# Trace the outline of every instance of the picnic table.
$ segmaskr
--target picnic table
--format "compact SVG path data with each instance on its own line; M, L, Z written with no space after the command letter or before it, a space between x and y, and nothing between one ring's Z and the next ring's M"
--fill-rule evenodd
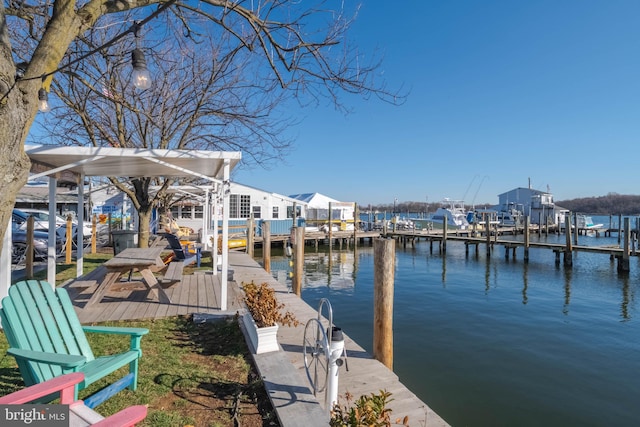
M142 281L148 289L148 295L161 303L171 303L170 299L155 277L154 273L164 267L164 263L160 256L164 248L160 247L153 247L149 248L127 248L103 264L107 268L107 272L104 278L98 285L94 293L87 303L85 307L89 307L96 303L100 302L113 284L121 282L122 276L135 270L139 271L142 277Z

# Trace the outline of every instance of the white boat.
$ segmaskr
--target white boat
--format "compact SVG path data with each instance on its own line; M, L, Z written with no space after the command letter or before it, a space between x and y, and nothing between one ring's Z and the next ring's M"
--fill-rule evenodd
M598 231L604 228L604 224L600 223L601 224L594 224L591 216L581 214L577 214L576 217L577 229L583 229L589 231L593 230L594 231Z
M390 225L393 229L394 225L396 230L413 230L414 228L414 224L413 220L396 215L390 219Z
M464 201L445 199L442 201L443 206L439 207L436 211L429 216L428 220L432 223L435 228L442 228L445 216L447 219L447 229L469 229L469 223L467 219L467 212L464 207Z

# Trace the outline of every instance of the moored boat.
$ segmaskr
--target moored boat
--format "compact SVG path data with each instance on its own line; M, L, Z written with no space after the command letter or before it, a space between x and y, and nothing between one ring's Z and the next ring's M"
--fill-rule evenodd
M467 220L467 213L464 207L464 201L444 199L441 206L433 213L429 216L428 220L432 223L434 228L443 228L444 218L447 217L447 229L465 229L469 228L469 223Z
M592 231L596 231L604 229L604 224L600 223L595 225L591 216L584 215L579 213L576 217L576 221L578 229L583 229L589 231L594 230Z

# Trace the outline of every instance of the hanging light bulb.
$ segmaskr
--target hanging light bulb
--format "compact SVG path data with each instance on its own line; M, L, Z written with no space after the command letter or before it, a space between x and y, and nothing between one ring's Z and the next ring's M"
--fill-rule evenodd
M48 95L45 89L44 88L40 88L38 92L38 105L39 111L44 112L46 112L45 113L50 111L50 107L48 101Z
M151 88L151 81L150 74L147 68L146 64L146 60L143 52L137 48L132 51L132 64L133 66L132 81L135 87L142 90Z

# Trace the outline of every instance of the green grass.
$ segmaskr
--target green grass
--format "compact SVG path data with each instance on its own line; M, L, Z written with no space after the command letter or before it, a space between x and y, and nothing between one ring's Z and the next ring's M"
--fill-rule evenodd
M151 332L142 339L143 356L140 360L138 388L135 392L124 390L97 407L96 411L105 416L112 414L131 405L145 404L149 406L149 412L143 426L234 425L233 416L241 415L233 402L242 401L244 406L253 404L253 409L247 411L254 417L258 416L267 425L272 422L273 411L270 407L263 385L251 365L251 358L236 319L230 319L204 324L194 324L188 317L174 317L145 321L109 322L104 325L140 327L148 328ZM0 396L25 387L13 358L6 355L7 341L2 332L0 338L0 353L5 355L0 361ZM95 356L128 350L128 337L97 334L87 334ZM80 399L84 398L114 381L126 373L128 369L124 368L80 392Z

